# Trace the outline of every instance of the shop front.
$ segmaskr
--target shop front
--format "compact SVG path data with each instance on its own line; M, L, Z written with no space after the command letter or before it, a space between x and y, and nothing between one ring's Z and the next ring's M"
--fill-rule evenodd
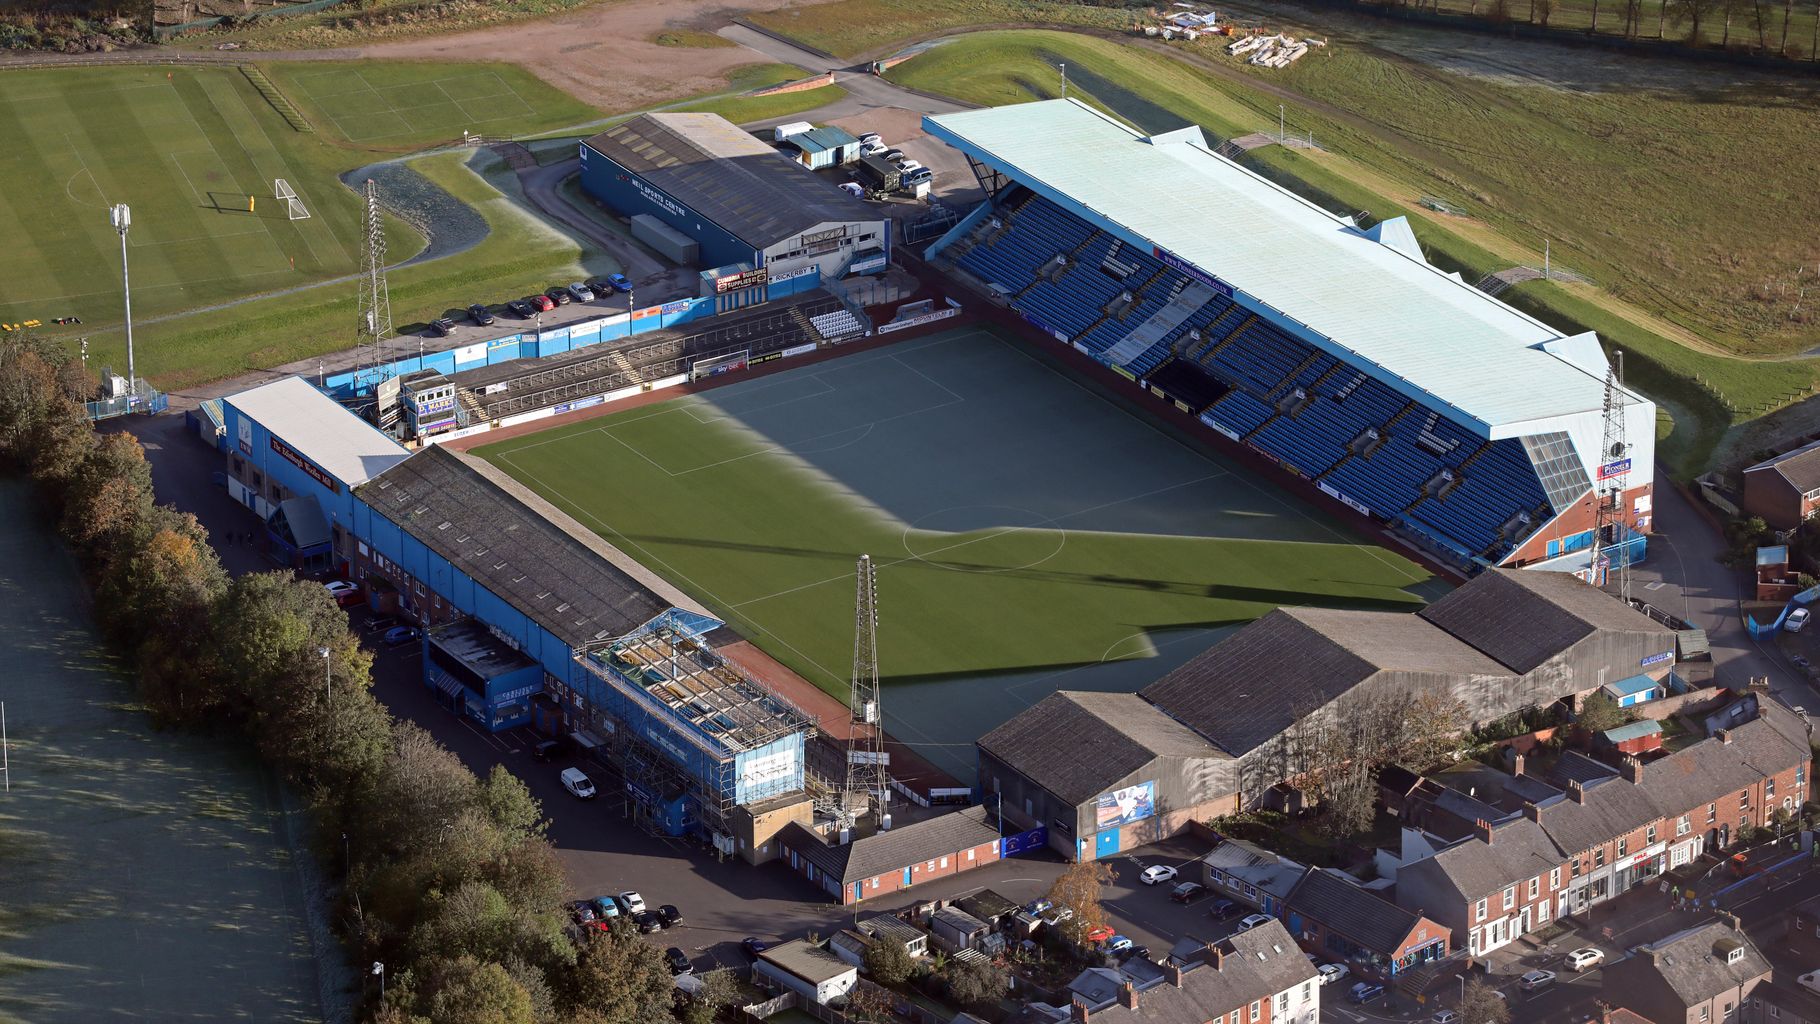
M1666 868L1666 843L1658 842L1614 863L1613 868L1614 892L1621 893L1660 875Z

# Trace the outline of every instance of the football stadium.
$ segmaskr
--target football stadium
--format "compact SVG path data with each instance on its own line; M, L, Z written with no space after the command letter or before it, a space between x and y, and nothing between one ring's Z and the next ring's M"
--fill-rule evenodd
M701 292L554 331L536 330L326 379L327 395L294 377L225 399L218 428L231 494L265 518L271 541L301 563L340 566L376 608L427 625L424 683L446 707L490 730L527 727L568 737L617 774L640 823L669 834L700 833L750 861L778 858L785 825L852 821L842 778L880 712L848 707L856 653L855 560L873 558L884 731L892 784L923 802L970 791L980 738L1060 690L1134 694L1176 671L1201 678L1211 648L1282 607L1403 620L1462 581L1514 572L1581 589L1616 559L1641 559L1650 522L1655 409L1616 378L1595 335L1566 337L1426 262L1408 224L1339 218L1222 158L1194 128L1148 137L1079 102L1061 100L927 117L926 130L967 158L986 198L926 244L888 244L917 298L888 308L863 306L841 279L872 258L867 228L824 215L817 195L779 213L789 230L700 275ZM734 216L623 168L597 196L691 238L710 237ZM784 161L718 157L699 145L687 159L690 188L802 173ZM412 454L336 402L403 405L402 423L428 428ZM1560 682L1561 674L1460 654L1466 675ZM1379 648L1367 660L1339 654L1331 680L1365 678L1360 665L1398 660ZM676 122L673 135L720 128Z

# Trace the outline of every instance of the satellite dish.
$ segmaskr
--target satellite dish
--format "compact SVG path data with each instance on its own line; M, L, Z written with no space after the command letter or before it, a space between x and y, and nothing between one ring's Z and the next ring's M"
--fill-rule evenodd
M1621 457L1625 453L1626 447L1624 443L1620 441L1612 444L1610 451L1610 457L1615 458Z

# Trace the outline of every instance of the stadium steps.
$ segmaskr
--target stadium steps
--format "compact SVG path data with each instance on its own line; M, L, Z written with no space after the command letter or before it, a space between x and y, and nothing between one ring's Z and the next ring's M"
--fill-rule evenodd
M626 379L629 385L643 386L644 382L643 375L628 360L623 351L615 350L608 353L611 363L616 371ZM793 307L793 311L801 318L800 307Z
M1140 324L1106 352L1107 362L1113 365L1127 365L1136 360L1204 305L1215 293L1213 289L1199 282L1191 280L1174 294L1167 305Z
M260 68L253 65L240 65L240 69L251 84L286 121L295 130L302 133L315 133L315 128L291 102L281 93Z
M485 410L479 401L479 396L469 388L457 386L456 396L458 405L464 414L462 426L485 423L489 418Z

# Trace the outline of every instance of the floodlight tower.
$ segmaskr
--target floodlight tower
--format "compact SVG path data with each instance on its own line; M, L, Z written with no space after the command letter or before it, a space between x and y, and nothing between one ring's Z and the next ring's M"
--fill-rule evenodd
M884 749L877 644L877 612L875 567L867 554L858 559L856 574L855 639L850 705L851 717L845 790L848 795L859 793L877 799L881 825L889 798L889 772Z
M131 221L130 208L125 204L115 204L110 209L110 222L119 234L121 240L123 291L125 315L125 330L128 365L128 384L129 406L136 395L136 375L134 359L130 296L130 282L127 257L127 237Z
M1630 542L1625 505L1630 463L1625 421L1625 393L1621 385L1622 351L1614 352L1615 364L1608 369L1604 392L1602 440L1595 480L1596 521L1591 565L1595 571L1608 546L1616 549L1609 554L1608 582L1615 573L1621 599L1630 601Z
M369 178L364 185L365 213L365 235L363 249L363 266L359 278L358 321L355 344L364 351L370 346L370 362L357 377L357 381L365 376L365 369L376 369L384 362L380 349L384 339L391 334L392 328L385 271L386 246L383 220L375 181Z

